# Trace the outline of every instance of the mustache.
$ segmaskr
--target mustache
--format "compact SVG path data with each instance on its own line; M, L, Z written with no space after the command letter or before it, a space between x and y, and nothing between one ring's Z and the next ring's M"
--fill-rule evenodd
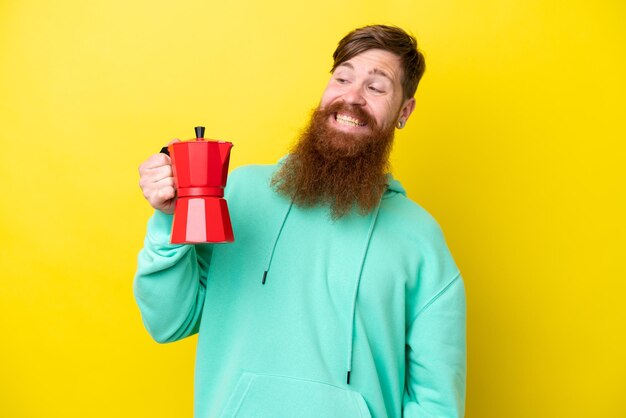
M357 118L368 126L373 129L377 129L377 123L373 116L371 115L360 106L346 103L342 101L331 103L331 104L323 108L319 109L320 113L326 118L338 113L345 113Z

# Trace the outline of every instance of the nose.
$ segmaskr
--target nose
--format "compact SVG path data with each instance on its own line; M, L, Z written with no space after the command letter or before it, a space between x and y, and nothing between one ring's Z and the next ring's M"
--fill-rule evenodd
M358 83L354 83L345 91L343 96L344 100L347 104L357 105L358 106L362 106L366 104L365 98L363 96L361 87Z

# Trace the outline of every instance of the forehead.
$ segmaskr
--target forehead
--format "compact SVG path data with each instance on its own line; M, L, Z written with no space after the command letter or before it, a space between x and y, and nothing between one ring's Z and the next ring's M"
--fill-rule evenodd
M337 66L336 70L343 67L351 69L358 72L364 72L370 74L378 74L386 77L393 81L399 81L402 74L401 60L399 56L386 50L378 49L371 49L358 54Z

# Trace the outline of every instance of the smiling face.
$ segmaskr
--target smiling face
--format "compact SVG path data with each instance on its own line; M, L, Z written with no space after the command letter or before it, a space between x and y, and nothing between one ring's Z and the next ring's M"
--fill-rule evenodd
M390 152L392 147L395 125L399 119L406 121L413 108L414 99L403 100L400 60L395 54L379 49L372 49L361 53L338 65L335 69L318 107L312 114L311 120L287 159L273 179L275 190L291 198L296 205L306 207L322 204L329 204L333 218L344 216L356 205L362 214L368 213L375 208L386 189Z
M378 129L382 131L392 130L399 121L406 122L414 108L415 102L414 98L404 99L402 87L402 70L400 58L391 52L380 49L369 49L344 62L336 67L321 99L320 106L322 110L332 110L327 121L328 126L338 131L355 135L369 135Z
M363 215L375 209L387 188L389 168L389 160L396 124L404 126L416 105L413 96L424 69L424 61L414 38L399 28L380 25L357 28L342 39L334 53L332 74L318 107L312 112L311 119L286 158L272 178L272 187L278 193L291 199L295 205L304 208L327 204L333 220L348 215L354 207Z

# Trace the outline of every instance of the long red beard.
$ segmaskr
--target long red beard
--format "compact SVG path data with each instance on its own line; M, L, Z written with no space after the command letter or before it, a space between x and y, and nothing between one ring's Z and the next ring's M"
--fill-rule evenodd
M383 127L377 126L376 121L359 107L348 105L341 101L325 109L315 108L309 123L279 170L272 179L272 187L278 192L291 198L296 205L303 207L312 207L318 205L329 205L331 219L337 219L349 213L355 206L361 214L366 214L375 208L386 189L387 175L389 168L389 156L392 147L394 132L394 126ZM370 128L369 134L363 135L352 134L339 131L329 126L329 118L343 109L357 116L361 121L365 121Z

